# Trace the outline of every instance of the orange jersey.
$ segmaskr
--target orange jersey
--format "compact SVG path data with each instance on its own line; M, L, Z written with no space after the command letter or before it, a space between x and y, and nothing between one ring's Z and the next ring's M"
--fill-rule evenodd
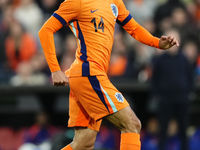
M116 22L120 24L129 34L137 40L147 45L159 48L159 39L153 36L136 22L132 17L122 1L123 0L65 0L60 6L59 8L52 16L44 25L40 31L39 34L42 46L49 66L52 72L60 70L55 53L55 48L53 38L53 34L63 26L68 25L71 29L77 39L78 47L76 53L76 58L74 62L66 73L69 77L82 76L86 76L103 75L107 74L108 67L113 43L114 29Z

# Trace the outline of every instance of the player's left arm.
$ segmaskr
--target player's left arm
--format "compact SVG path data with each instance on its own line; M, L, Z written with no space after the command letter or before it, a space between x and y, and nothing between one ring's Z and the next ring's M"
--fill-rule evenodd
M179 46L179 42L171 35L165 36L161 36L161 38L159 38L155 37L151 34L144 28L140 25L131 17L129 21L125 24L122 27L134 38L140 42L149 46L150 46L162 49L168 49L175 45L178 46ZM129 17L131 16L130 14Z
M124 4L122 0L116 0L116 5L117 3L118 7L119 14L117 18L117 23L121 25L131 36L140 42L149 46L150 46L162 49L168 49L175 45L178 46L179 46L179 44L177 40L171 35L167 36L163 36L160 38L155 37L152 35L144 28L135 21L132 17L128 10L126 9Z

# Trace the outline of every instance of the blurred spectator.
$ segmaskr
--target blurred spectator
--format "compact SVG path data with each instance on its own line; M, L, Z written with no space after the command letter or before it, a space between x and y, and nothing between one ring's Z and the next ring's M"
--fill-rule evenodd
M67 71L65 70L69 69L75 58L75 55L77 47L77 43L76 39L74 35L71 34L69 35L65 38L64 45L64 50L63 54L64 53L61 59L61 64L60 62L61 70L63 71Z
M195 39L194 40L198 39L198 33L196 32L197 30L193 23L192 25L190 18L189 20L189 17L188 12L184 9L180 7L178 7L174 9L171 16L172 26L178 30L181 36L183 43L187 42L189 40Z
M39 86L48 84L51 81L48 76L47 64L44 56L42 53L38 53L34 55L30 60L26 62L24 61L19 63L15 71L16 74L10 78L10 84L13 86L23 86L21 85L30 86Z
M16 150L20 147L23 142L24 129L16 130L18 131L11 129L13 128L7 127L0 127L0 150Z
M173 12L174 9L178 7L185 8L185 7L184 3L180 0L166 0L166 2L165 3L160 5L161 6L158 6L155 12L155 17L154 15L155 19L154 17L156 23L157 23L163 19L167 17L170 17L172 12Z
M125 33L125 34L122 39L123 40L125 41L126 50L126 54L128 59L127 67L125 74L122 76L125 77L131 77L131 78L140 82L144 82L148 81L151 76L152 72L150 66L150 64L151 60L155 53L155 49L151 47L145 45L139 42L132 38L129 34ZM142 25L145 28L151 33L154 34L155 30L155 25L153 21L149 19L145 21L144 21ZM111 57L112 59L112 56Z
M43 74L48 77L50 76L50 72L48 67L47 64L44 54L40 52L37 53L32 57L30 61L32 69L33 69L33 73L36 74Z
M5 73L4 69L5 71L4 65L5 67L6 58L4 44L4 36L3 33L2 35L0 31L0 81L5 81L6 75L5 77L4 71Z
M196 71L198 82L200 79L200 54L198 54L197 62L196 67Z
M57 10L59 6L63 0L36 0L40 7L43 13L43 23L53 14L55 10ZM62 28L57 32L55 33L60 35L58 36L60 36L64 39L66 36L67 35L71 33L71 31L69 27L67 26L66 26Z
M197 129L194 134L194 136L193 134L190 138L189 145L190 146L190 150L199 150L200 144L200 127L198 128Z
M200 24L199 25L200 22L200 0L194 0L195 2L196 9L195 10L195 19L197 22L199 26Z
M163 150L167 139L167 130L168 124L171 118L175 117L177 120L179 128L179 132L181 144L181 150L187 150L187 141L186 130L188 125L189 119L189 95L191 92L193 84L193 73L191 67L191 65L185 56L180 52L179 47L174 46L163 54L157 57L158 58L154 61L153 68L152 85L154 92L155 96L159 98L159 111L158 111L160 131L159 134L159 150ZM173 35L181 43L179 34L177 30L171 29L164 34L169 35Z
M4 41L5 39L4 35L0 33L0 65L4 65L2 64L5 63L6 60L5 49Z
M24 144L17 150L40 150L36 145L29 143L28 144Z
M197 80L199 76L200 78L200 71L198 74L198 69L200 69L196 63L197 63L198 53L198 44L197 46L196 42L192 41L188 41L190 40L186 41L183 45L183 53L191 65L192 67L191 66L192 71L190 72L193 72L193 76L195 77L195 81L197 77Z
M8 3L10 1L2 0L0 2L0 80L4 81L9 79L6 79L10 77L10 76L8 72L7 71L7 66L8 68L6 61L7 60L5 52L5 43L6 35L8 31L9 26L12 22L12 16L13 10L12 6ZM6 71L7 76L6 78L5 73Z
M50 150L51 149L51 145L48 143L44 143L38 146L35 145L31 143L25 143L27 144L23 144L18 150Z
M137 80L140 82L145 82L149 80L151 76L152 73L151 72L150 65L149 65L154 53L154 48L147 46L141 43L137 42L135 46L136 46L135 49L135 53L136 51L135 57L134 68L136 68L137 72Z
M63 0L37 0L38 3L42 10L44 15L43 20L45 20L45 21L52 15L55 10L57 10L58 7L62 1Z
M187 24L188 20L188 15L187 17L186 13L185 9L184 9L180 7L176 7L178 8L174 8L174 10L172 12L171 16L174 27L179 28L181 28Z
M152 19L146 19L142 24L143 27L152 34L155 34L156 26Z
M48 117L45 112L39 112L36 116L36 120L35 124L28 129L25 134L24 139L25 144L20 147L19 150L28 150L28 149L32 150L36 150L35 148L37 148L37 150L48 150L52 147L51 146L50 141L53 136L54 135L55 135L58 130L56 128L49 124Z
M191 64L191 65L195 66L193 65L196 65L196 62L198 54L198 47L196 43L197 42L192 41L188 41L184 43L183 46L183 53Z
M166 148L164 149L169 150L181 150L180 136L179 138L178 133L177 123L176 120L171 120L169 124L168 131L168 136L166 144Z
M152 117L152 118L149 119L147 123L147 127L145 133L143 134L145 134L143 138L141 140L141 150L158 150L158 135L157 137L158 131L158 124L157 119Z
M195 23L200 30L200 0L192 0L194 1L189 1L191 2L187 5L187 9L192 19L193 23Z
M107 127L103 125L102 125L100 130L98 134L97 135L95 145L95 149L100 150L115 150L117 149L116 144L117 141L118 143L117 138L116 136L115 138L115 130L111 129L110 129Z
M21 0L20 4L16 9L13 14L15 18L16 19L25 27L26 31L30 32L35 38L38 38L38 32L41 27L41 26L43 22L43 14L41 10L35 2L34 0Z
M14 140L14 131L11 129L7 127L8 128L0 128L0 149L5 150L12 150L14 147L13 141L11 140Z
M121 77L125 74L128 61L127 56L126 46L125 45L123 41L123 33L121 32L119 32L115 34L114 38L113 49L110 61L110 63L108 71L108 76L112 78L113 77Z
M166 29L169 29L171 21L170 22L171 18L170 18L172 13L174 9L178 7L186 9L185 8L185 6L181 0L167 0L165 3L157 7L157 8L154 15L154 22L156 23L157 29L157 33L156 35L160 37Z
M13 17L12 18L13 11L13 7L11 1L12 0L1 0L0 3L0 27L1 25L0 32L4 31L2 32L4 32L12 21Z
M35 71L33 67L34 62L35 64L39 62L35 62L38 60L33 60L30 62L23 62L19 63L19 65L17 67L16 71L16 75L14 75L14 76L10 78L10 85L15 86L20 86L24 85L29 86L35 86L44 85L48 83L48 80L46 75L41 72L33 72Z
M46 113L44 112L39 112L36 116L35 124L28 129L27 133L25 135L24 141L27 143L32 143L37 145L49 140L52 136L53 135L56 133L57 129L51 125L49 123L48 117Z
M125 2L126 6L133 18L140 24L144 23L147 19L148 20L153 17L153 14L156 7L158 3L156 0L128 0L126 1Z
M66 130L66 131L56 135L53 139L52 142L52 146L51 150L59 150L66 146L66 144L71 143L72 139L73 141L74 133L74 129L70 129L72 128Z
M7 38L6 37L5 45L7 58L10 66L13 70L14 71L16 70L19 63L24 61L28 61L33 57L37 50L37 46L35 41L33 37L28 33L24 31L22 27L17 21L13 21L9 28L9 34Z

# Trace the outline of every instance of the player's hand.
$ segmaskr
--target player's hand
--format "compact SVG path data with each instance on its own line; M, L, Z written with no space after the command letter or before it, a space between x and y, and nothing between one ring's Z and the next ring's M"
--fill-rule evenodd
M168 49L175 45L178 47L179 46L179 42L172 36L171 35L167 36L161 36L160 40L159 41L159 46L160 48L166 50L164 49Z
M69 82L67 77L60 69L59 71L53 72L52 75L53 85L57 87L59 86L63 86L63 87L67 85L68 85Z

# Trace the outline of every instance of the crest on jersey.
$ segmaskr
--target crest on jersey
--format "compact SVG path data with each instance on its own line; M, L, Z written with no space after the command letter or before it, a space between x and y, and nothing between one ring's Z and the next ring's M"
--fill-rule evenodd
M118 93L118 91L115 95L115 96L118 101L123 103L124 102L124 98L121 93Z
M118 9L116 5L114 4L112 4L110 5L114 16L117 18L118 14Z

